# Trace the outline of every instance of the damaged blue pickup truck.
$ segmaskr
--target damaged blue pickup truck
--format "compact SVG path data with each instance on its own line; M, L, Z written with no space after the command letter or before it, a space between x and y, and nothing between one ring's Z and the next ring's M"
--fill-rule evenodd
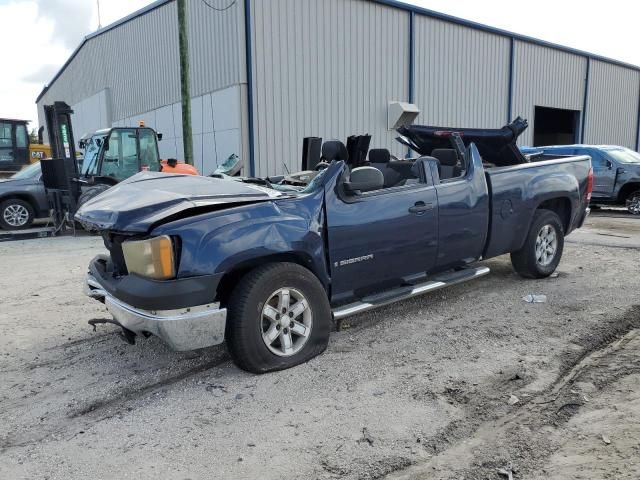
M514 143L527 124L521 118L500 129L455 129L420 126L401 127L399 140L421 156L414 159L397 159L384 149L370 150L368 159L355 166L341 141L324 142L318 170L282 177L224 179L143 172L123 182L83 205L75 219L100 232L110 255L98 255L90 264L85 289L89 296L103 302L131 344L137 336L157 335L175 350L195 349L225 342L238 367L259 373L291 367L311 359L326 348L334 320L485 275L490 270L479 261L509 253L515 270L528 279L550 276L561 260L565 236L585 222L593 183L589 156L562 157L542 156L529 163Z

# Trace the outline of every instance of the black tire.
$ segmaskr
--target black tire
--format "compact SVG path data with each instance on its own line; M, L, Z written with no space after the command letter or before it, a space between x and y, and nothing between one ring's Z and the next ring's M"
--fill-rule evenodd
M629 212L634 215L640 215L640 190L630 193L625 202L626 207Z
M35 213L33 208L29 202L15 198L11 198L0 202L0 227L5 230L16 230L28 228L33 222L35 217Z
M564 229L561 221L559 217L555 212L544 209L540 209L535 212L531 226L524 244L520 250L511 253L511 261L514 268L517 273L526 278L538 279L547 277L553 273L557 267L561 259L564 245ZM546 238L549 238L543 234L543 228L548 228L554 230L556 241L555 248L550 247L553 251L553 255L549 254L550 249L544 249L544 256L540 257L537 243L540 235Z
M240 281L232 292L228 306L226 337L228 348L236 365L249 372L262 373L285 369L304 363L323 352L327 348L331 327L331 310L325 290L313 273L298 264L284 262L267 264L249 272ZM300 344L296 353L285 356L274 353L271 349L283 348L280 336L287 332L287 326L283 327L265 317L263 311L274 294L287 287L297 294L301 294L308 304L311 314L310 332ZM277 327L279 335L269 348L263 337L265 325ZM288 339L295 338L295 342L301 341L301 336L294 337L291 329ZM283 319L288 318L287 314L278 317ZM296 307L296 302L290 308Z
M90 200L94 198L110 188L110 185L98 184L85 189L84 189L78 199L77 205L77 209L78 209ZM98 232L92 227L81 222L76 222L76 226L79 223L82 228L86 231L94 234Z

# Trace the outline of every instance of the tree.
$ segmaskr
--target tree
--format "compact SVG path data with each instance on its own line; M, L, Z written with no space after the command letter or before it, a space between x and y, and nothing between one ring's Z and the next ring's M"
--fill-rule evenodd
M39 140L37 130L36 128L32 128L29 133L29 143L32 144L38 144L39 142Z

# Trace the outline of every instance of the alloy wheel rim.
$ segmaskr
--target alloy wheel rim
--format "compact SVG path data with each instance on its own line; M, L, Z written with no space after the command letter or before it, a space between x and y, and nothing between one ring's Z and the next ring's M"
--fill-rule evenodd
M19 227L24 226L27 222L29 217L29 213L26 207L22 205L18 204L13 204L8 206L4 209L3 216L4 221L9 225L13 227Z
M311 334L313 315L308 301L300 291L289 287L282 287L271 294L263 306L261 314L261 336L268 349L276 355L286 357L294 355L300 351L307 342Z
M627 208L631 214L640 214L640 195L634 195L634 196L628 199L627 202Z
M558 245L556 229L551 225L544 225L538 233L535 246L536 262L542 266L548 266L554 260Z

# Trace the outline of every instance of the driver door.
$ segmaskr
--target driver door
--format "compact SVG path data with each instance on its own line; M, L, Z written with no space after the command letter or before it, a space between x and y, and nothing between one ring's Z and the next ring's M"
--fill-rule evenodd
M615 184L616 174L615 164L601 152L596 150L591 150L585 154L591 155L593 172L594 176L593 195L594 198L601 197L607 198L613 195L614 188Z
M423 178L419 183L348 196L338 188L326 194L326 210L328 229L328 246L332 284L332 301L337 302L364 295L379 289L400 285L428 271L434 266L437 253L438 227L438 205L435 187Z

